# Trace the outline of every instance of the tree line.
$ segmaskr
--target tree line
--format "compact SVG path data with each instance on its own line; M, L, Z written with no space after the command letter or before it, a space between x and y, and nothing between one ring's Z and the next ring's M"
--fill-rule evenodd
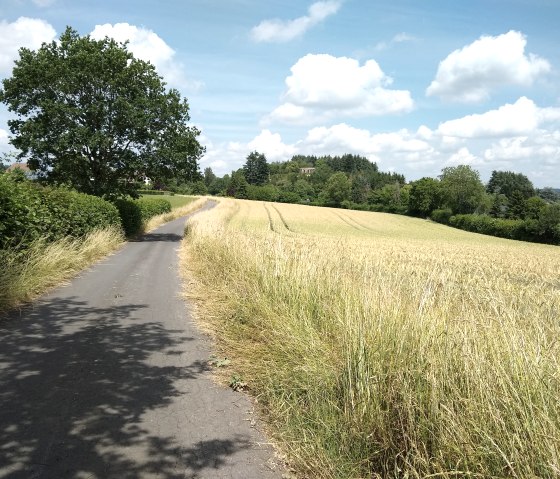
M349 154L338 156L315 156L297 155L285 162L268 163L264 154L254 151L249 154L243 167L221 177L216 176L210 168L205 168L202 180L181 185L169 184L169 188L182 192L228 196L243 199L292 203L394 213L427 218L467 230L509 238L549 243L560 243L560 191L550 188L537 189L525 175L509 171L493 171L487 184L481 181L478 171L467 165L444 168L437 178L426 177L407 183L403 174L379 171L378 166L363 156Z

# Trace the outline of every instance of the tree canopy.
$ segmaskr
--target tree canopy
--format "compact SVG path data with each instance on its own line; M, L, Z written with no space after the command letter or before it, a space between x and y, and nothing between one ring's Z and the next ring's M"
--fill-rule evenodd
M504 194L508 199L512 199L512 198L516 192L525 199L532 197L536 193L532 183L525 175L509 171L496 171L494 170L487 185L487 190L489 193Z
M77 32L68 27L58 41L43 45L37 51L21 48L11 78L3 80L3 88L0 92L0 98L17 117L8 122L12 135L11 144L20 150L19 157L47 183L66 184L81 192L108 197L134 193L134 182L147 176L156 182L175 177L189 182L200 178L197 162L204 150L197 140L200 131L186 123L190 120L188 102L174 89L167 90L164 82L151 64L134 58L125 45L108 38L97 41L88 36L80 37Z
M262 185L268 181L269 173L269 167L265 155L256 151L250 153L247 157L245 165L243 167L243 173L248 183L252 185Z
M456 214L461 214L472 213L485 207L485 188L483 184L480 180L479 173L467 165L461 165L454 167L447 167L442 170L442 174L439 177L441 181L441 190L443 199L447 206Z

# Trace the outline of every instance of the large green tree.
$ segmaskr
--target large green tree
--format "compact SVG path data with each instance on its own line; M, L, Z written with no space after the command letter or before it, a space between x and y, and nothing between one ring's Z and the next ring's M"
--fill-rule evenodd
M340 206L342 202L350 198L351 188L351 183L344 172L338 172L329 177L321 194L322 203L328 206Z
M424 177L410 183L410 191L408 207L409 213L416 216L422 216L427 217L434 210L440 207L442 194L440 182L438 180L428 177Z
M492 173L486 188L488 193L503 194L510 200L516 193L524 199L527 199L535 195L535 190L533 184L525 175L509 171L498 171L494 170Z
M248 183L252 185L262 185L268 182L269 174L269 167L265 155L256 151L250 153L247 157L245 165L243 167L243 173Z
M482 183L478 172L467 165L460 165L455 167L447 167L442 170L442 174L439 176L442 195L444 203L452 210L454 214L467 214L477 212L483 212L490 207L489 199L486 195L484 186Z
M36 171L39 178L52 183L64 183L82 192L108 197L134 192L134 182L145 176L160 182L170 178L186 181L199 180L198 160L204 151L197 139L200 131L189 125L189 105L175 89L168 90L152 64L134 58L125 45L108 38L97 41L88 36L80 37L76 31L68 27L58 41L43 45L37 51L21 48L11 78L4 79L0 99L16 117L9 121L12 144L21 151L20 158L26 160L30 168Z

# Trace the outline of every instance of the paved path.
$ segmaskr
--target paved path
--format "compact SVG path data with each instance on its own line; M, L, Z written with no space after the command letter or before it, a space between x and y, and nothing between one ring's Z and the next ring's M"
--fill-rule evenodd
M250 403L243 395L215 385L209 377L207 362L210 351L208 340L196 330L179 295L181 287L177 269L177 254L185 222L184 218L167 224L138 241L127 244L122 250L93 267L66 287L56 290L22 312L0 321L0 478L104 479L171 478L281 478L280 466L275 468L273 453L256 430L251 427Z

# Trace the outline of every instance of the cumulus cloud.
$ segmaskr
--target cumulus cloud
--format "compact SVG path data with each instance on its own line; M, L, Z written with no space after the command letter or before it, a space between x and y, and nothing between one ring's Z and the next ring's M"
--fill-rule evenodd
M287 42L301 36L308 30L319 23L323 21L328 17L337 13L341 5L341 1L334 0L314 2L309 8L307 15L297 18L293 20L285 21L279 19L265 20L251 30L251 38L256 42Z
M252 141L247 144L250 151L257 151L263 153L269 161L275 162L276 161L282 161L286 158L291 158L296 152L295 146L283 143L281 136L277 133L273 133L269 130L265 129L256 137Z
M98 40L108 37L122 43L128 41L128 49L135 57L152 63L156 68L158 72L167 82L173 86L181 88L196 88L200 86L198 83L189 81L183 71L183 65L176 60L174 51L161 37L151 30L126 23L118 23L114 25L110 24L96 25L90 36L94 39Z
M367 60L363 66L355 59L344 57L336 57L325 54L309 54L299 59L291 69L291 75L285 79L287 89L283 97L284 102L267 117L266 121L294 122L298 123L321 122L333 117L349 116L354 117L374 116L407 112L411 110L414 104L409 91L388 89L393 79L385 75L375 60Z
M507 104L497 109L481 114L468 115L462 118L444 122L437 128L440 134L452 137L467 138L508 137L521 135L533 132L542 124L560 119L560 108L539 108L532 100L522 97L513 104Z
M15 61L19 56L18 52L19 48L24 47L34 50L38 49L43 42L50 42L56 38L56 30L48 23L43 20L25 17L21 17L11 23L4 20L0 21L0 73L3 75L8 75L13 67Z
M309 129L294 142L285 142L279 134L270 129L263 130L253 139L245 143L230 143L209 147L206 157L203 161L213 167L219 175L241 167L248 153L253 150L262 151L270 161L286 161L296 154L322 155L359 154L379 164L380 168L404 173L408 180L413 180L425 176L437 176L443 167L464 164L470 165L479 170L483 179L488 179L493 169L524 172L540 187L548 185L560 187L560 108L537 106L532 100L522 97L515 103L478 115L472 115L442 123L435 130L423 124L415 130L402 129L397 131L375 132L341 123L330 126L317 126ZM518 119L509 123L509 118Z
M427 96L438 96L447 100L463 102L481 102L490 96L491 91L505 85L531 86L539 76L550 71L551 67L548 61L533 54L525 54L527 39L522 33L515 31L496 36L483 36L474 42L460 49L454 51L446 58L440 62L436 76L426 91Z
M451 166L466 165L475 166L483 164L483 161L479 158L471 153L467 147L462 147L456 152L451 155L444 165Z

